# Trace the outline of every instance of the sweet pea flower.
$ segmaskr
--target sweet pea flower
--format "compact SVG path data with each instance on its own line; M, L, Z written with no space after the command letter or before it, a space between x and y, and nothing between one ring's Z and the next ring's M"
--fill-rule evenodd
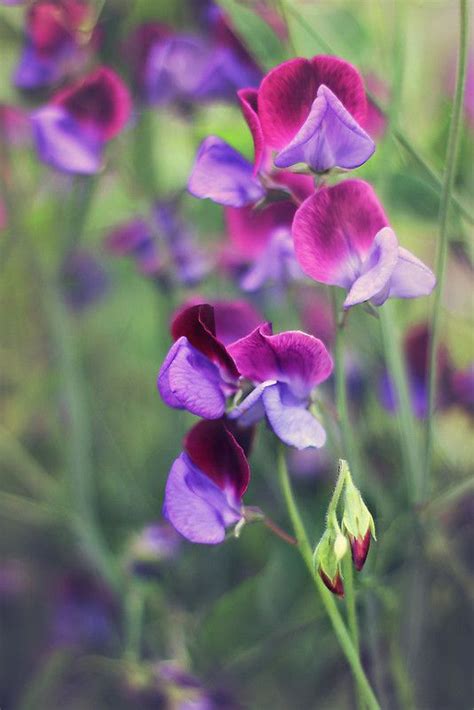
M246 268L239 284L243 290L250 292L260 290L267 282L283 288L291 281L305 277L296 261L291 230L291 225L297 206L289 200L281 200L256 209L249 206L240 208L227 207L225 211L225 216L230 243L229 247L234 263L238 262Z
M265 320L254 306L246 301L238 299L226 300L210 300L209 305L213 306L217 339L226 346L248 334ZM175 312L174 317L190 307L202 304L203 300L202 297L194 296L186 300L184 305Z
M266 190L254 172L252 164L247 160L236 150L220 138L215 136L209 136L202 143L198 151L188 182L188 190L194 196L201 199L208 198L219 204L226 206L241 207L259 202L266 195Z
M239 374L234 361L226 348L217 338L213 308L208 303L191 307L178 313L173 320L171 330L175 343L171 348L159 372L157 384L161 397L168 406L178 409L183 409L207 419L219 419L225 412L227 398L236 393Z
M250 475L249 465L244 450L224 420L219 419L212 421L201 421L192 428L187 435L184 444L184 452L175 460L170 471L166 486L163 513L166 518L180 534L193 543L216 544L224 540L227 528L238 523L243 517L242 497L248 486Z
M64 172L84 174L98 173L102 165L102 154L106 143L120 132L128 120L131 109L131 101L129 92L122 79L112 70L104 66L98 68L78 82L58 92L49 104L33 113L32 118L33 130L37 148L41 160Z
M26 41L20 60L14 75L14 82L17 87L23 89L34 89L46 87L59 81L73 68L76 72L78 67L87 59L87 36L83 29L91 20L91 9L88 3L81 0L60 0L56 2L49 0L37 0L29 6L26 16Z
M471 415L474 414L474 362L465 368L466 369L456 370L453 374L451 380L451 386L453 401Z
M372 187L366 182L359 180L347 180L335 186L318 190L301 205L297 211L293 223L293 234L296 256L304 272L316 281L345 288L348 292L344 305L345 309L367 301L377 306L382 305L388 297L411 298L430 294L435 285L435 277L429 268L406 249L399 246L397 237L390 227L382 207Z
M311 59L297 58L287 61L271 70L263 79L258 89L242 89L239 94L242 110L253 137L255 149L255 168L257 172L269 151L277 151L274 161L277 167L282 168L301 163L307 164L311 170L320 173L335 168L350 169L358 167L368 160L375 150L375 144L361 126L366 117L367 105L363 81L358 71L350 64L338 58L320 55Z
M254 390L237 406L227 414L231 419L238 419L241 425L249 426L265 416L276 435L286 444L301 449L309 447L322 447L326 439L326 434L321 424L308 409L314 388L329 377L333 368L332 359L322 342L315 337L299 331L289 331L273 335L271 325L267 323L258 327L249 335L230 345L228 349L242 375L256 385Z
M139 218L135 218L115 227L108 235L105 241L105 246L108 252L116 256L132 256L140 273L147 276L153 276L157 275L162 265L156 242L153 237L152 231L146 220Z

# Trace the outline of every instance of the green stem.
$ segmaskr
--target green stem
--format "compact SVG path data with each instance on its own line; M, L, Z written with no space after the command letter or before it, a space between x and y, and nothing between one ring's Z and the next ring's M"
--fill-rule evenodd
M332 625L333 629L351 669L365 702L370 710L379 710L381 709L363 669L358 652L354 646L333 596L325 586L313 565L312 556L312 550L307 535L293 492L286 465L283 446L280 445L278 455L278 474L281 488L294 529L300 553L306 565L321 599L323 605Z
M431 180L438 189L442 189L443 183L443 178L428 162L418 151L400 128L392 124L389 129L396 140ZM337 54L324 38L320 36L314 28L306 22L299 12L288 0L284 0L287 13L292 16L295 20L319 46L326 54L333 55ZM452 200L456 207L459 214L467 221L471 224L474 224L474 216L456 194L452 194ZM387 116L389 112L383 107L371 92L367 92L368 97L381 113ZM468 0L462 0L466 5Z
M327 515L328 520L331 516L336 514L337 506L345 484L346 476L348 472L347 463L343 460L339 460L338 469L338 473L335 488L328 506Z
M435 406L437 389L437 357L440 329L442 299L445 280L448 248L448 229L451 205L453 200L453 189L459 149L468 52L469 16L469 4L467 0L459 0L460 33L456 85L446 154L444 175L439 214L439 235L437 248L436 269L437 285L435 291L430 333L429 364L428 414L426 442L426 464L424 468L420 489L421 501L425 498L430 478L432 462Z
M353 574L353 565L350 553L346 553L342 563L343 578L344 584L344 596L346 604L348 626L354 647L360 656L359 639L359 631L355 598ZM358 686L356 686L357 703L359 708L363 709L365 706L362 699L360 691Z
M331 296L333 308L333 316L336 327L336 332L334 350L334 364L336 399L336 405L342 438L342 457L348 460L350 469L354 472L359 485L363 482L362 471L362 465L360 459L359 452L355 443L352 429L349 418L344 357L344 322L339 319L340 315L338 301L338 295L335 287L331 289Z
M420 489L421 459L419 455L416 433L416 424L411 404L410 392L400 334L394 320L391 302L386 302L379 310L383 342L388 371L397 402L397 413L399 429L402 442L401 449L407 483L407 488L410 500L417 501Z
M145 606L145 590L142 585L132 582L127 596L125 608L126 620L126 633L124 657L129 662L133 664L139 664L141 653L141 642L143 622Z

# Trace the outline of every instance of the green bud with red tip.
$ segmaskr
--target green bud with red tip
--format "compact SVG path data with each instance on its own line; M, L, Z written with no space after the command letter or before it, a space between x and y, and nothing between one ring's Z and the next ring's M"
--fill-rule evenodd
M340 597L344 597L344 589L340 563L348 550L347 538L342 533L335 517L329 518L326 530L316 548L313 557L314 564L322 580L327 588L333 593Z
M359 490L355 487L349 472L347 472L345 486L344 505L344 509L342 521L342 528L347 535L351 546L352 558L357 571L360 571L364 566L368 553L370 545L371 537L376 540L374 520L371 514L363 500Z

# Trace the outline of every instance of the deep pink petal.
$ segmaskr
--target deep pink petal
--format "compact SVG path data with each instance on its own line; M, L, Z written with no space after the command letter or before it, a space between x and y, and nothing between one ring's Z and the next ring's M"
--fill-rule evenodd
M314 74L316 88L323 84L329 88L337 97L344 106L352 115L357 122L361 123L365 120L367 107L365 90L363 80L359 72L353 65L346 61L333 56L318 55L311 59L310 61Z
M250 88L245 88L237 92L238 97L244 117L247 123L253 139L254 147L254 174L258 173L261 167L264 158L265 144L261 123L258 114L258 90Z
M318 85L316 76L311 64L307 59L294 58L274 68L263 79L258 92L258 112L265 141L270 147L279 150L288 144L296 134L308 116L312 104L316 96Z
M272 336L269 323L256 329L253 333L230 346L229 350L234 358L242 375L255 382L262 382L273 379L291 384L292 391L304 398L312 388L329 377L333 367L332 359L321 340L300 331L289 331Z
M320 282L349 288L359 275L361 263L368 253L377 233L388 224L386 215L372 187L366 182L359 180L347 180L333 187L322 188L304 202L297 211L293 223L293 234L296 256L303 270L312 278Z
M174 317L171 326L172 337L176 340L183 336L198 350L212 361L219 364L231 378L238 378L239 374L234 362L224 346L216 337L214 310L209 304L201 304L179 311Z
M64 108L81 124L91 129L104 140L109 140L120 132L129 118L131 110L131 99L129 91L121 78L110 68L103 66L95 70L75 84L60 91L53 98L53 103Z
M261 208L244 207L240 208L226 208L225 213L228 234L233 245L243 256L247 263L262 254L276 229L284 227L290 229L296 209L295 205L289 200L278 201Z
M232 433L228 429L223 418L212 421L202 421L195 425L187 434L184 443L185 449L193 463L217 485L223 490L232 490L236 498L240 499L247 489L250 477L250 470L248 462L243 450Z

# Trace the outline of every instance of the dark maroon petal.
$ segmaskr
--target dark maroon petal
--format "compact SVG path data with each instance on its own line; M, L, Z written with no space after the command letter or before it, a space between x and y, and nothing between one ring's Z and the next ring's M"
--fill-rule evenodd
M319 573L322 580L325 585L331 592L340 597L344 597L344 589L342 580L338 571L335 578L332 580L325 574L320 567Z
M61 106L69 112L77 122L90 129L103 140L108 140L114 137L124 126L130 116L131 108L131 99L128 89L120 77L112 70L103 65L77 83L58 92L53 98L53 103Z
M250 468L243 450L227 427L223 419L217 420L204 420L195 425L188 433L185 438L184 447L192 462L218 486L222 489L231 486L239 500L247 489L250 477Z
M359 180L347 180L333 187L320 189L304 202L296 212L292 229L297 260L306 274L318 281L349 288L357 277L360 262L368 253L377 233L388 224L386 215L372 187L366 182Z
M239 377L239 373L233 360L222 343L216 337L214 310L209 304L201 304L179 311L174 317L171 326L171 332L175 341L184 335L193 346L212 361L223 367L229 376L235 379Z
M371 532L369 528L364 537L360 537L356 538L351 536L350 542L353 562L357 571L361 571L365 563L369 551L371 536Z
M258 91L258 112L265 141L270 147L279 150L285 147L296 134L307 118L318 88L317 78L312 65L307 59L295 58L276 67L265 76Z
M245 88L237 92L243 114L252 135L254 146L254 174L258 173L261 167L264 158L265 144L261 123L258 114L258 90L250 88Z
M289 199L278 202L272 203L262 208L245 207L239 208L229 207L225 209L225 217L228 231L232 245L241 253L247 262L252 260L261 255L275 230L285 226L289 231L297 208Z
M231 343L243 337L252 331L264 320L261 314L256 310L254 306L247 302L242 300L237 300L221 301L213 301L217 338L226 346Z
M366 116L367 104L365 90L363 80L360 74L354 66L344 60L330 56L318 55L310 60L314 75L317 89L322 84L326 85L335 94L339 100L358 122L363 122Z

